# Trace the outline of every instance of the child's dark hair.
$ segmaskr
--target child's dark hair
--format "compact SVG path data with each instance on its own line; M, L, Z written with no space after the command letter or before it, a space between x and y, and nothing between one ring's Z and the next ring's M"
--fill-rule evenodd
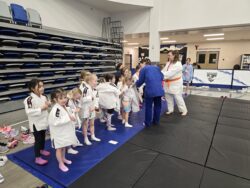
M103 77L99 77L98 82L99 83L105 83L105 78Z
M108 82L112 80L115 76L114 74L106 74L105 77L106 82Z
M59 89L55 89L51 94L51 100L52 102L56 102L57 99L62 97L63 96L67 96L67 94L65 90L61 88L57 88Z
M30 92L34 92L33 91L38 84L39 86L40 81L41 83L42 81L38 79L34 79L30 80L30 81L27 85Z
M139 69L140 71L140 64L138 64L135 69L136 73Z

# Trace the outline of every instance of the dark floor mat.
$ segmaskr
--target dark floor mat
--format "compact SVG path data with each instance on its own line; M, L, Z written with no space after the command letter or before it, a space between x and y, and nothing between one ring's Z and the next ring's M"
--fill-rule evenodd
M237 99L229 98L231 99L226 99L225 102L228 103L235 103L246 104L250 105L250 101L248 100Z
M231 106L223 105L223 106L222 110L225 111L227 111L239 113L239 112L242 113L246 113L250 114L250 108L247 108L247 107L243 105L237 106L233 105L235 106Z
M161 125L165 126L171 124L173 124L177 126L197 126L201 128L206 128L207 126L213 129L215 127L215 123L208 122L202 121L204 120L195 119L189 116L187 116L183 117L175 114L176 115L169 115L171 116L166 115L162 116L161 119Z
M205 169L205 170L201 185L201 188L250 188L250 181L237 177L227 174L217 171L209 169Z
M160 127L154 126L142 131L137 135L130 140L131 143L150 149L166 154L172 155L173 156L200 164L204 164L206 159L211 142L212 137L213 133L213 126L208 126L206 121L203 126L201 121L198 125L194 124L192 125L188 125L170 124L172 123L162 125L162 120Z
M193 119L198 120L212 124L216 124L218 117L218 115L212 114L206 114L201 112L197 112L191 111L190 113L188 112L187 116L182 116L177 112L173 113L175 114L168 115L164 114L161 118L161 119L165 118L164 122L165 121L175 123L181 121L185 121L187 119Z
M216 135L221 135L228 136L234 138L240 139L248 141L250 141L250 130L248 129L243 129L239 127L232 127L219 124L218 125L216 131Z
M244 100L241 100L244 102L240 103L232 102L229 101L224 103L224 107L227 108L232 108L230 109L239 108L248 108L249 109L250 108L250 104L246 102L248 101Z
M128 143L126 143L111 155L104 160L83 176L71 185L70 188L77 188L81 187L94 188L112 188L110 187L119 188L129 188L141 177L144 172L158 155L158 153L147 150Z
M190 109L193 110L197 108L208 109L219 111L221 108L221 104L217 104L205 103L203 102L199 103L191 101L192 102L186 102L186 105L189 111Z
M241 112L233 111L229 109L225 110L226 109L222 110L220 115L223 117L228 117L235 118L239 119L250 120L250 113L244 112L245 113Z
M161 155L156 158L156 159L150 167L145 174L137 183L134 187L135 188L154 188L152 187L159 188L199 188L199 185L203 170L203 168L204 167L181 160L169 156Z
M220 109L214 109L203 107L196 107L195 105L193 106L191 107L193 108L189 108L188 111L188 115L195 116L199 116L201 114L206 114L206 115L218 117L219 113L220 113ZM215 119L217 119L216 117Z
M249 151L250 145L249 135L249 131L246 131L243 129L231 127L220 125L218 125L208 159L207 166L222 171L241 177L245 178L250 179L250 155Z
M218 124L222 124L226 126L230 126L240 128L246 129L250 129L250 121L246 120L232 118L226 117L219 117Z

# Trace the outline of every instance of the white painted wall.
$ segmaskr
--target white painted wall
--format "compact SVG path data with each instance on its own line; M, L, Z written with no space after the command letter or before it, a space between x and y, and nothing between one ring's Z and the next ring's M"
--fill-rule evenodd
M240 64L242 54L249 54L250 50L250 41L230 41L226 42L221 42L201 43L193 43L187 44L187 49L188 47L187 53L187 57L189 57L192 59L192 63L196 61L196 55L197 51L195 49L195 45L199 45L199 49L209 48L212 49L218 48L220 49L216 51L220 51L219 57L218 68L221 69L232 69L235 64Z
M124 33L126 34L141 33L145 33L149 32L150 11L150 10L148 7L147 9L143 9L139 10L126 12L118 14L112 14L112 20L117 21L121 21L123 26L124 26Z
M153 7L154 3L154 0L108 0L110 1L118 3L127 4L131 5L144 6Z
M76 32L89 35L101 37L102 27L102 22L104 17L110 16L109 14L103 11L96 9L94 9L79 0L5 0L8 4L12 3L16 3L21 5L25 8L32 8L37 10L40 14L42 19L43 25L55 28Z
M161 0L160 16L161 18L159 26L159 31L177 30L182 29L198 28L205 27L222 26L242 24L250 24L250 13L249 15L250 1L248 0Z
M134 68L138 65L139 61L139 49L134 47L125 47L124 50L123 56L123 60L125 60L125 54L131 54L132 56L132 68ZM124 64L126 63L124 62L123 62Z

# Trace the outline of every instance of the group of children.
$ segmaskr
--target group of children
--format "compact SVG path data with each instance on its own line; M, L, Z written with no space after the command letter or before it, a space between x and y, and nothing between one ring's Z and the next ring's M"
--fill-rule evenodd
M24 100L25 110L28 117L30 131L34 134L35 140L34 148L35 156L35 163L39 165L45 165L49 161L43 158L50 156L50 152L45 150L45 132L49 128L52 147L56 149L56 157L59 164L59 169L66 173L69 169L66 165L70 165L73 162L66 158L66 153L76 154L79 152L73 148L82 145L79 141L76 135L76 128L82 128L82 132L85 144L90 146L92 141L100 142L102 140L96 137L95 132L95 120L98 114L101 122L106 123L107 131L115 131L116 129L112 122L112 116L116 110L117 111L125 127L129 128L134 127L128 123L130 111L137 112L140 110L141 95L136 88L130 71L125 68L116 86L116 80L114 74L108 74L99 79L99 85L97 76L87 71L82 71L80 78L81 82L79 87L75 88L68 92L67 92L60 88L54 90L51 94L51 101L44 94L44 86L42 81L37 79L33 79L29 82L28 87L31 95ZM47 111L52 106L50 112ZM89 133L90 131L90 140L88 136Z

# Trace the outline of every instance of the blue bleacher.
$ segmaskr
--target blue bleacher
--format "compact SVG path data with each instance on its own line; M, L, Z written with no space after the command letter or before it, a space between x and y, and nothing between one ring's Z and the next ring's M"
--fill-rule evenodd
M28 96L28 94L20 93L22 94L18 94L12 95L10 96L11 100L17 100L22 99Z
M6 85L0 85L0 91L6 91L8 88Z
M54 64L50 67L55 68L61 68L65 67L65 63L63 62L54 62L56 63L52 63Z
M50 38L50 36L49 35L41 34L37 34L37 35L36 39L45 40L49 40Z
M21 73L7 73L9 74L5 74L5 76L4 80L13 80L25 78L25 74Z
M74 70L69 70L65 72L64 75L72 75L76 74L76 71Z
M12 3L11 5L10 3L11 12L12 10L13 21L19 24L22 24L27 25L28 23L28 19L26 11L21 5L16 4Z
M4 56L4 58L12 58L10 59L15 58L20 58L21 57L21 53L17 52L3 52Z
M53 50L59 50L60 51L64 49L64 46L63 45L59 45L56 44L52 45L50 49Z
M52 56L54 55L50 54L41 53L40 55L39 53L39 58L42 59L52 59L54 57Z
M81 47L75 46L73 51L80 52L81 52L85 49L82 47Z
M24 63L21 67L21 68L25 69L28 68L26 69L33 68L40 68L40 65L36 63Z
M54 82L54 84L63 83L67 82L66 81L66 78L58 78L60 79L56 79Z
M68 43L74 43L74 40L69 38L65 38L61 41L63 42Z
M25 42L27 41L21 43L21 45L22 48L31 48L35 49L37 47L37 43L33 42Z
M75 57L75 55L70 54L66 54L64 57L64 59L74 59Z
M77 62L72 66L75 67L83 67L83 64L85 63L81 62Z
M0 34L2 35L13 36L17 36L18 32L16 30L10 29L0 29Z
M54 72L50 71L48 72L42 72L40 73L40 77L45 77L54 76Z

